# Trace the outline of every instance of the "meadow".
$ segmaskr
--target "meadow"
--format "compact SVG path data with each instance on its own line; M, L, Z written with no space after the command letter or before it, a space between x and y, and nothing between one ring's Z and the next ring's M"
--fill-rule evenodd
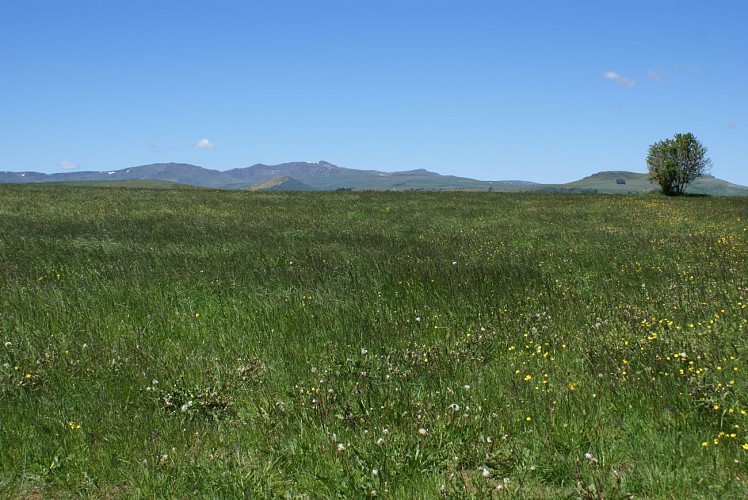
M748 313L748 198L460 193L275 193L24 185L0 187L0 497L94 497L485 498L745 498L748 494Z

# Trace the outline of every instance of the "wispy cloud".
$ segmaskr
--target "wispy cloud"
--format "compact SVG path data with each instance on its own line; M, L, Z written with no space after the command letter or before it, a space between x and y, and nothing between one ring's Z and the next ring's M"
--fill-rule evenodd
M57 167L60 169L67 170L77 170L79 167L76 163L68 161L63 161L59 163L58 163Z
M198 141L194 144L192 145L193 149L204 150L211 150L215 148L215 145L207 139L203 138Z
M678 64L674 66L675 70L694 73L697 73L701 71L701 69L698 65L692 64Z
M698 66L691 64L677 64L668 66L666 69L659 68L647 71L647 78L651 81L658 83L660 83L671 78L679 77L684 74L701 72L701 70Z
M636 85L636 79L628 76L621 75L614 71L606 71L601 75L606 79L614 82L620 85L628 87L632 87Z
M649 70L647 73L647 78L652 81L657 82L661 82L669 77L669 72L659 69L654 70Z

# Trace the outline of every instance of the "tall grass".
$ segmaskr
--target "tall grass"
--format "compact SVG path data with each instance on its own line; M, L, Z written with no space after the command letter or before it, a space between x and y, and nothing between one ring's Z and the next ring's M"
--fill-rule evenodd
M748 201L744 199L423 193L264 193L83 188L67 186L12 186L0 190L0 494L8 496L197 496L426 497L738 497L746 496L748 446L747 315Z

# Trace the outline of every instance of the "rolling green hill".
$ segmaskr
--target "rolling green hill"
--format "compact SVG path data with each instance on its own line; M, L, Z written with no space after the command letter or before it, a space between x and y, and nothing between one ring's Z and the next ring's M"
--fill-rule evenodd
M649 181L646 174L637 173L625 171L606 171L597 173L582 179L563 184L541 184L523 189L523 191L536 192L553 192L570 193L579 192L613 194L632 194L648 192L658 189L658 187Z
M581 179L564 184L542 184L516 189L529 192L588 193L613 194L635 194L660 191L660 187L648 180L647 174L624 171L603 171ZM686 194L705 194L717 196L748 196L748 187L733 184L711 176L705 176L696 180L687 187Z

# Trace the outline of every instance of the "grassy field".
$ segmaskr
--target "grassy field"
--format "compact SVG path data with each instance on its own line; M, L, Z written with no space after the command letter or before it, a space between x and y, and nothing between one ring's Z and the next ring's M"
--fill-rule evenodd
M262 193L24 185L0 188L0 497L234 497L535 498L748 497L748 313L748 199L469 193Z

